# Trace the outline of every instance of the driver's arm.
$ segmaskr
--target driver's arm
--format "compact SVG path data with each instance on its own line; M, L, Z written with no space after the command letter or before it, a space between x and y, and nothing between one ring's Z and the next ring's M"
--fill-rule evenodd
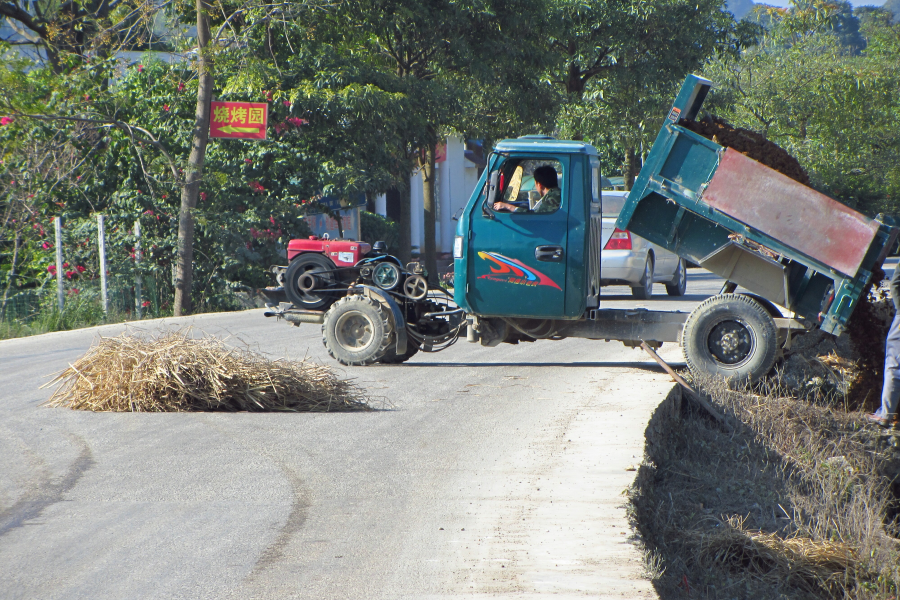
M523 208L506 202L498 201L493 204L494 211L495 210L501 211L500 210L512 212L524 212Z

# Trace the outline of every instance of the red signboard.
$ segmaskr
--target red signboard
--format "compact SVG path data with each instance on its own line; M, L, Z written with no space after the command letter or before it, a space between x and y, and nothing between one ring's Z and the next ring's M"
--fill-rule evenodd
M260 139L266 139L268 103L236 102L219 102L213 101L211 106L210 137L219 138Z

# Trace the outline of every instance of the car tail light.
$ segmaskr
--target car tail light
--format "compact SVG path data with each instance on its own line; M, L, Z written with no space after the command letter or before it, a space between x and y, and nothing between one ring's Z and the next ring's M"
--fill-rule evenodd
M632 250L632 241L630 232L616 228L608 240L604 248L606 250Z

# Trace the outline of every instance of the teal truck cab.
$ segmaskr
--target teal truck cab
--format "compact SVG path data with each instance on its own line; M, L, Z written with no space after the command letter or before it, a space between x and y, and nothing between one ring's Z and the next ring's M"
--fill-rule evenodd
M865 216L730 149L726 149L678 124L695 118L712 83L691 75L684 83L621 213L617 225L725 278L723 292L706 300L691 312L605 309L600 294L602 182L597 149L586 143L531 135L496 144L487 167L458 221L454 247L453 294L427 282L427 274L416 262L405 266L392 257L375 252L350 268L310 268L298 283L306 297L327 298L328 312L305 310L296 304L267 313L295 323L322 322L324 346L343 364L401 363L417 352L443 350L461 337L484 346L571 337L622 341L627 345L681 343L689 367L702 373L751 380L766 375L793 334L817 327L839 335L897 235L897 230ZM553 203L542 197L536 170L546 176L548 166L556 173L558 186ZM748 293L734 293L739 284Z

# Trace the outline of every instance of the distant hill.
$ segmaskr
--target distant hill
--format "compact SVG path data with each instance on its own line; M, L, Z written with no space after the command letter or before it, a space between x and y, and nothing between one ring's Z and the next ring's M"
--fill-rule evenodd
M734 15L737 20L741 20L753 10L754 4L753 0L726 0L726 8ZM887 0L893 2L900 2L900 0Z
M883 8L892 12L894 16L894 23L900 23L900 0L886 0L883 6Z

